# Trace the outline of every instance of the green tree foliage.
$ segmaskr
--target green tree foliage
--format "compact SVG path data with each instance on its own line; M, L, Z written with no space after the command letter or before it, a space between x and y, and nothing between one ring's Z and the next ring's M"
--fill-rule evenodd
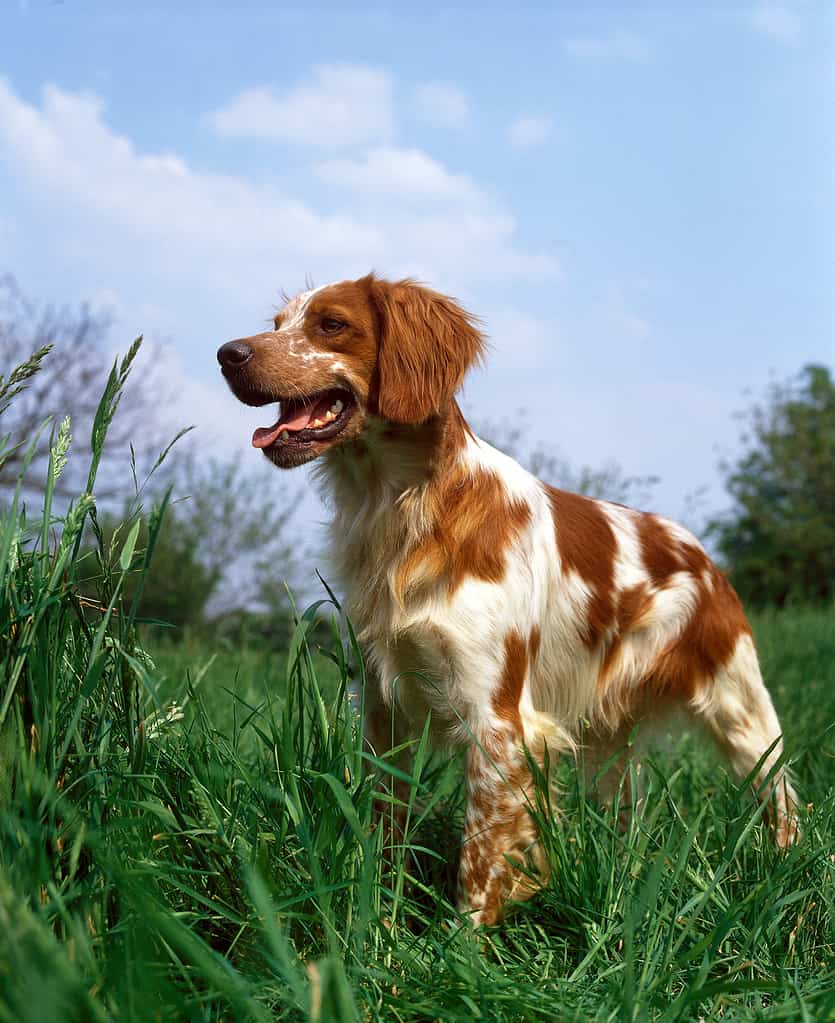
M731 512L710 522L707 534L713 537L722 559L742 597L753 603L783 605L790 600L821 602L835 598L835 384L827 367L808 364L794 380L771 386L764 401L753 406L746 415L748 429L743 439L749 448L736 463L723 465L726 485L735 503Z
M203 566L213 588L209 607L214 618L235 614L244 609L273 610L286 604L285 584L291 584L297 569L296 552L288 534L288 523L294 503L287 489L296 484L276 473L263 459L251 464L237 460L205 457L199 446L193 446L171 461L170 477L175 501L172 518L177 527L179 551L190 550ZM178 546L174 546L166 569L177 573ZM156 554L157 566L166 563Z

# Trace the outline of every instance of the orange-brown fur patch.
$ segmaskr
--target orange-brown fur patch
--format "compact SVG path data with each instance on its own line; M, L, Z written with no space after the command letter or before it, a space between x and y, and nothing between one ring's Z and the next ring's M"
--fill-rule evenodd
M523 636L515 630L511 630L504 638L504 662L498 687L492 698L493 709L500 718L512 724L521 732L521 723L519 707L528 666L528 644Z
M532 670L535 665L538 658L541 642L541 630L538 625L533 625L530 631L528 643L528 652L529 664Z
M738 597L725 577L718 569L711 565L712 593L700 579L697 603L683 631L660 655L653 666L646 681L653 691L691 697L730 660L740 636L751 631Z
M419 423L438 413L462 382L465 373L482 355L484 342L473 318L451 299L407 280L391 283L365 278L369 285L379 324L379 343L375 392L377 409L383 417L399 423Z
M640 513L637 518L637 528L643 564L653 583L659 586L664 584L676 572L687 571L697 575L711 564L704 551L693 543L686 543L673 537L663 522L655 516L648 513Z
M637 525L643 563L654 584L662 589L675 573L686 572L692 576L697 586L697 600L685 627L658 657L644 681L651 691L690 698L731 658L740 635L751 631L739 600L727 579L712 563L705 552L695 544L675 538L662 521L648 513L638 516Z
M618 596L618 604L616 614L618 632L622 634L640 625L641 620L645 615L651 605L649 589L643 582L634 586L623 589Z
M588 607L584 641L590 647L595 647L603 640L612 626L615 612L614 595L614 565L616 549L616 539L610 523L598 503L588 498L548 486L546 490L550 501L554 521L557 547L564 570L576 572L589 588L591 594Z
M618 593L615 620L616 629L604 654L598 677L600 686L604 686L608 674L615 662L622 646L623 640L628 633L641 627L642 620L651 606L651 596L648 586L642 582L631 587L627 587Z
M359 398L365 401L377 358L377 325L371 301L370 283L364 278L332 285L313 296L305 312L304 324L288 331L284 313L278 313L274 319L275 329L244 339L255 354L247 370L248 383L279 398L310 394L334 384L333 374L327 363L302 359L293 350L293 343L303 345L306 354L332 355L346 366L353 385L359 385ZM345 320L346 328L334 335L324 333L321 324L324 317Z
M505 572L507 551L530 521L532 511L526 502L510 497L496 474L488 471L467 472L462 466L450 471L438 481L430 502L432 524L427 537L408 552L397 571L395 589L401 599L412 588L444 578L451 595L469 575L488 582L500 582Z

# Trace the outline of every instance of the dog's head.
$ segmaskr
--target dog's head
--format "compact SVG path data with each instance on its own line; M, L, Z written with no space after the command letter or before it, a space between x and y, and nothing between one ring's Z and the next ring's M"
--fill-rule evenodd
M274 330L224 344L217 353L224 377L237 397L246 404L257 406L280 402L279 418L273 426L256 429L252 442L280 467L298 466L360 435L371 415L400 424L420 424L443 412L471 364L479 359L485 343L471 316L449 298L409 281L389 282L370 276L334 284L303 293L291 300L275 318Z

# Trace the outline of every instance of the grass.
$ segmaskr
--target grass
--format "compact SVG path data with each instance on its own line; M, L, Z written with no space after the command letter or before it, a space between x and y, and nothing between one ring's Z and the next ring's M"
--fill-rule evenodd
M349 692L363 671L348 627L325 604L302 613L286 654L173 644L152 631L140 643L130 577L147 571L163 506L153 514L147 549L139 549L132 520L97 554L100 592L92 607L75 583L84 523L95 525L95 504L85 495L59 516L51 506L51 489L68 451L67 428L55 432L44 506L29 519L15 496L2 510L0 545L0 1021L133 1020L507 1021L540 1020L822 1020L835 1018L835 630L831 611L799 609L759 616L755 622L764 668L784 725L802 798L810 803L802 844L782 854L771 847L745 786L733 783L701 743L686 737L645 765L650 788L645 811L626 834L586 796L571 765L560 765L562 821L538 808L553 879L545 890L496 929L477 934L455 913L452 877L463 808L457 763L431 758L423 741L415 746L407 867L403 849L386 872L371 814L371 770L396 770L364 753L358 714ZM115 367L96 421L98 451L131 358Z

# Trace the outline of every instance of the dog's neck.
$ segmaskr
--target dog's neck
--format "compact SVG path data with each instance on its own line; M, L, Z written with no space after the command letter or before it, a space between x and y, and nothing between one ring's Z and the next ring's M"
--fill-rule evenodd
M361 436L327 453L322 460L320 473L326 490L326 499L334 501L337 511L369 502L395 504L418 496L446 473L465 447L471 432L456 401L452 398L445 408L422 424L399 424L377 417L370 417Z
M348 611L364 630L371 627L386 606L391 583L390 570L409 549L433 531L440 511L437 496L459 461L466 459L469 445L476 443L454 399L438 415L420 425L402 425L371 417L360 437L327 453L317 465L324 498L334 511L330 531L331 563L341 581Z

